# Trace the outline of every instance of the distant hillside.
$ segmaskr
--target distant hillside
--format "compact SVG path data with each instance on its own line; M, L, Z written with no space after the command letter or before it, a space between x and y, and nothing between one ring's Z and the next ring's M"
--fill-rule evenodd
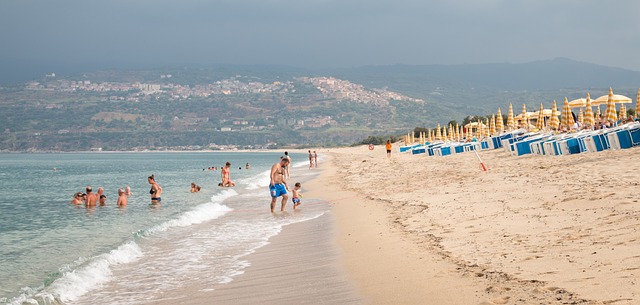
M572 88L600 88L612 86L617 87L640 87L640 72L580 62L564 58L555 58L557 59L517 64L502 63L486 64L439 65L423 65L419 66L409 65L379 66L370 66L336 71L340 77L364 83L386 81L392 83L402 80L414 83L430 84L439 82L443 83L460 84L507 90L548 90Z
M640 86L640 72L574 61L566 58L558 58L553 60L541 61L519 64L495 64L433 65L413 66L405 65L383 66L371 66L331 71L326 73L334 73L336 77L373 87L385 87L391 90L426 100L438 106L453 117L466 115L494 113L499 106L504 110L511 102L519 110L522 104L537 108L542 103L548 108L553 100L561 101L566 97L570 99L584 97L588 91L594 97L606 94L609 87L613 87L616 94L622 94L635 99L637 90Z
M467 116L495 114L499 106L505 115L511 102L518 113L524 104L531 110L543 105L548 109L552 102L584 97L588 91L594 99L606 94L610 86L615 92L635 99L640 82L640 72L573 61L566 58L520 64L446 65L410 66L406 65L378 66L328 70L308 70L285 66L227 65L187 65L131 69L108 69L80 72L50 70L55 76L41 76L27 83L0 86L0 151L61 150L87 150L100 147L106 150L196 147L224 145L238 145L244 147L270 147L290 144L305 145L330 145L355 143L369 136L401 135L417 127L430 128L453 121L462 122Z

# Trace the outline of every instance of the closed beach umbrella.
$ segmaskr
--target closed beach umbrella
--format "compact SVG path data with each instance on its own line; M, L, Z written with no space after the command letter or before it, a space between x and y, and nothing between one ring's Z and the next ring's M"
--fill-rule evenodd
M499 107L497 111L496 126L496 130L499 134L500 133L504 130L504 124L500 108ZM639 98L640 96L640 89L639 91Z
M496 133L496 120L495 115L492 115L492 118L491 118L489 131L491 135L495 135Z
M554 99L552 106L552 113L551 115L548 123L549 127L553 129L557 129L559 127L559 123L557 106L556 102Z
M544 105L540 104L540 110L539 110L536 124L536 128L541 131L544 127L544 111L543 106Z
M515 127L515 123L513 109L512 104L509 105L509 106L507 122L507 127L510 129L508 130L513 130Z
M485 125L486 126L483 131L485 132L483 134L485 138L489 138L490 136L490 126L489 128L490 123L488 118L484 121L486 122Z
M587 93L586 102L586 109L583 124L588 127L593 127L594 125L593 108L592 110L591 103L590 95L591 94Z
M580 108L578 118L578 122L581 124L583 124L584 120L584 116L582 108L581 110Z
M599 120L602 115L600 107L600 105L597 105L596 115L596 119L598 119Z
M462 126L458 126L458 140L461 141L462 141L463 135L464 137L463 133Z
M626 106L623 104L621 104L620 107L620 118L626 118Z
M442 140L442 138L441 127L439 123L438 123L436 131L436 134L435 139L438 140Z
M526 104L523 104L522 108L521 121L521 125L526 127L525 128L528 130L528 125L529 127L528 120L528 115L526 109Z
M635 110L636 118L640 118L640 87L638 90L636 102L636 106Z
M561 120L562 125L566 127L568 131L572 126L573 126L574 122L570 107L567 98L565 97L562 113L562 122Z
M613 92L611 88L610 87L609 94L609 99L607 102L607 108L605 112L605 116L606 120L613 122L617 121L617 116L615 103L613 99Z

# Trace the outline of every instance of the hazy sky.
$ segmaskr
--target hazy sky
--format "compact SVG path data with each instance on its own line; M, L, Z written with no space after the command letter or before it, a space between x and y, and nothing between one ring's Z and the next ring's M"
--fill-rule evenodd
M502 62L517 63L564 57L576 60L640 71L640 1L634 0L441 0L172 0L0 0L0 59L71 63L100 62L131 62L163 65L181 63L280 64L304 67L345 67L366 65L491 63Z

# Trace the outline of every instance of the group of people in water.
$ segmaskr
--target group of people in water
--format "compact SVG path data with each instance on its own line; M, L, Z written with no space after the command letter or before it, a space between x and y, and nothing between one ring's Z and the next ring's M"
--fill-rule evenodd
M286 180L290 178L290 170L291 158L286 150L279 162L272 165L270 173L270 177L269 190L271 198L270 209L274 214L277 198L281 197L281 211L284 211L287 202L289 198L288 191L292 192L292 201L294 211L301 203L302 194L300 182L295 183L294 188L290 189ZM94 194L92 186L86 186L85 193L79 192L75 193L70 203L76 205L84 205L88 207L101 206L106 206L107 197L104 193L104 189L100 186ZM147 181L151 186L149 193L152 204L159 204L162 200L162 187L156 182L154 174L147 177ZM233 187L237 185L230 177L231 162L226 162L224 167L220 167L222 181L217 186L224 187ZM118 198L116 204L119 208L128 205L128 199L131 194L131 190L129 186L118 189ZM316 167L317 169L317 155L315 151L309 150L310 169ZM192 181L190 191L194 193L199 191L203 188ZM209 167L208 170L217 170L217 167ZM245 168L250 169L249 163L246 163Z
M74 194L73 198L70 202L70 204L79 205L84 205L88 207L101 206L106 206L107 197L104 193L104 189L100 186L94 194L93 189L90 185L85 188L85 193L81 192L78 192ZM131 194L130 186L126 186L126 188L122 189L118 189L118 193L117 206L122 207L128 205L128 198Z
M85 188L85 193L79 192L75 193L70 203L76 205L84 205L87 207L106 206L107 197L104 193L104 189L100 186L94 194L93 189L90 185ZM161 201L162 188L155 180L155 176L152 175L147 178L148 183L151 185L150 194L152 204L159 204ZM128 205L128 199L131 194L131 188L128 186L117 190L118 196L116 203L117 207L124 207Z

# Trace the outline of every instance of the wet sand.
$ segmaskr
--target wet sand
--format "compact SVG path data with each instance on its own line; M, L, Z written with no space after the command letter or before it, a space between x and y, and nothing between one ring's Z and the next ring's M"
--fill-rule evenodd
M285 226L280 234L270 239L269 244L260 248L245 258L251 265L245 269L243 274L237 275L231 282L211 287L193 287L181 292L179 296L167 296L165 300L152 304L191 304L195 305L206 304L291 304L362 304L362 300L348 279L339 262L340 250L334 243L335 229L335 222L331 213L326 213L318 218Z

